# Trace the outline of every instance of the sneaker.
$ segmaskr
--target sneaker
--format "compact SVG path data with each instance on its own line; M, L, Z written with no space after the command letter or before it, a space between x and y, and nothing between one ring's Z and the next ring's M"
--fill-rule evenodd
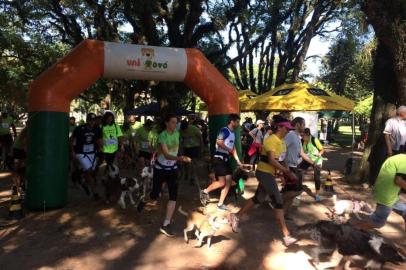
M225 211L229 211L229 210L225 204L220 204L222 205L217 205L217 209L220 210Z
M298 241L297 239L290 236L285 236L284 238L283 236L283 241L285 246L287 247L292 244Z
M165 226L161 226L160 228L160 232L164 234L169 237L173 237L176 235L173 232L170 224L169 224Z
M231 213L230 215L230 219L232 230L233 232L238 233L240 229L239 226L239 219L236 215L235 213Z
M204 192L202 189L200 192L200 200L203 206L206 206L210 199L209 194Z
M321 202L321 197L319 195L315 195L315 201L317 202Z

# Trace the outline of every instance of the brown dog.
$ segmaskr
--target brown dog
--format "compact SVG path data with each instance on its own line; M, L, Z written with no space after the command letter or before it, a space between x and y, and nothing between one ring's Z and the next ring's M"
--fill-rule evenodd
M217 216L213 215L208 217L202 212L195 211L188 213L182 210L181 206L177 209L182 215L186 216L186 226L184 230L184 238L186 243L189 243L188 232L195 230L195 234L199 242L194 247L201 247L203 242L203 238L207 237L207 247L210 251L211 240L214 235L221 227L229 222L226 217Z

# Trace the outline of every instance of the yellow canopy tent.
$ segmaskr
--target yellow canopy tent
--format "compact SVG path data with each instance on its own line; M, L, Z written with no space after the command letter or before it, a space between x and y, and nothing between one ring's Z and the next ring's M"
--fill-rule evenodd
M326 91L306 83L300 82L299 83L289 84L284 84L262 95L256 96L255 98L241 101L240 106L241 111L267 110L272 111L317 111L328 110L351 111L354 109L354 102L348 99Z
M240 90L242 91L238 91L239 95L239 99L240 103L246 101L247 101L251 99L256 97L258 95L250 90ZM207 111L207 105L205 103L201 103L199 106L199 110L203 111Z

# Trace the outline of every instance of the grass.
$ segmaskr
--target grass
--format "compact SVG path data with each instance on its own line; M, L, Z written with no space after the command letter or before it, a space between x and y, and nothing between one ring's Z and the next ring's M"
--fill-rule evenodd
M351 147L352 143L352 134L351 127L350 125L346 126L340 126L338 132L338 133L333 134L332 139L330 142L331 145L343 147ZM355 137L360 136L359 126L355 126Z

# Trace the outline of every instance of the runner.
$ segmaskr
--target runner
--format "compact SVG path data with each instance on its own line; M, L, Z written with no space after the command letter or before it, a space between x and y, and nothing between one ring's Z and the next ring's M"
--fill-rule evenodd
M183 156L178 156L179 144L179 132L176 130L177 120L176 116L171 114L166 117L164 123L166 128L158 135L158 152L154 167L152 192L150 194L151 199L155 201L159 198L164 181L168 187L169 199L166 209L166 215L163 224L160 229L162 233L170 237L174 236L171 226L171 221L176 205L178 189L177 178L177 161L186 162L191 162L190 158Z
M86 124L80 125L74 130L70 140L71 158L76 161L78 166L84 173L85 180L89 186L95 200L97 200L100 198L96 190L95 178L93 173L96 167L96 154L102 146L102 138L101 129L95 125L96 115L92 113L88 113L86 120Z
M290 233L285 223L283 205L283 200L276 181L276 176L278 172L282 172L293 178L297 177L290 171L286 161L286 146L284 139L289 130L294 128L289 121L285 119L278 119L278 122L273 122L273 128L275 133L271 135L264 141L264 145L261 151L261 155L256 174L259 183L254 197L248 200L243 208L239 212L230 214L231 225L234 232L239 232L239 219L257 204L264 202L268 195L271 201L270 203L273 207L278 224L283 234L283 241L286 246L288 246L296 241L296 239L290 236Z
M321 169L323 161L323 157L324 149L322 145L318 139L314 137L310 134L310 128L305 128L302 140L303 149L305 153L317 166L312 167L314 171L315 191L315 200L320 203L321 199L319 195L321 185L320 176ZM300 169L307 170L311 165L308 161L303 160L299 167Z
M74 118L73 116L69 118L69 139L73 133L73 132L76 127L76 121L75 116Z
M123 138L123 134L120 127L115 123L114 114L109 111L104 114L102 121L103 148L103 153L104 159L109 167L114 164L115 157L118 150L124 151Z
M25 180L24 182L25 174L25 164L27 144L27 127L24 127L16 138L14 142L12 151L13 153L13 168L14 172L13 179L13 183L16 187L21 188L24 193L25 189Z
M282 190L283 194L285 215L287 215L287 212L295 197L299 195L304 191L310 196L316 199L316 197L308 187L302 183L303 181L303 170L299 166L303 159L311 165L309 166L314 166L318 169L320 169L317 164L313 161L304 153L301 141L300 135L304 132L305 126L305 120L301 117L297 117L292 120L292 125L294 126L295 130L290 131L285 137L285 141L287 149L287 162L290 169L296 176L297 179L291 179L290 177L286 177L286 182Z
M185 164L184 169L184 178L192 184L197 180L193 179L192 170L195 164L196 159L200 158L202 153L203 145L203 141L202 134L199 128L185 120L181 124L181 129L180 133L183 141L183 154L193 159L191 164Z
M153 127L153 123L152 120L148 119L143 126L136 130L134 140L135 140L136 150L138 153L138 166L141 171L145 166L149 166L152 156L152 146L149 140L149 135Z
M200 199L203 205L205 205L210 201L209 193L214 190L222 188L220 197L219 201L217 205L217 209L221 210L228 211L228 208L224 205L224 201L227 195L231 185L232 181L232 175L231 160L230 155L232 155L240 168L242 164L239 159L234 143L235 143L235 130L238 128L240 119L239 115L235 114L230 114L228 124L227 126L222 128L219 133L217 137L216 144L216 150L213 157L213 166L215 173L217 181L211 184L205 189L201 191L200 195Z
M13 118L5 111L3 111L0 118L0 144L2 152L2 155L3 169L5 169L5 163L10 153L12 145L13 145L13 137L10 131L11 127L14 134L14 137L17 137L17 133Z

